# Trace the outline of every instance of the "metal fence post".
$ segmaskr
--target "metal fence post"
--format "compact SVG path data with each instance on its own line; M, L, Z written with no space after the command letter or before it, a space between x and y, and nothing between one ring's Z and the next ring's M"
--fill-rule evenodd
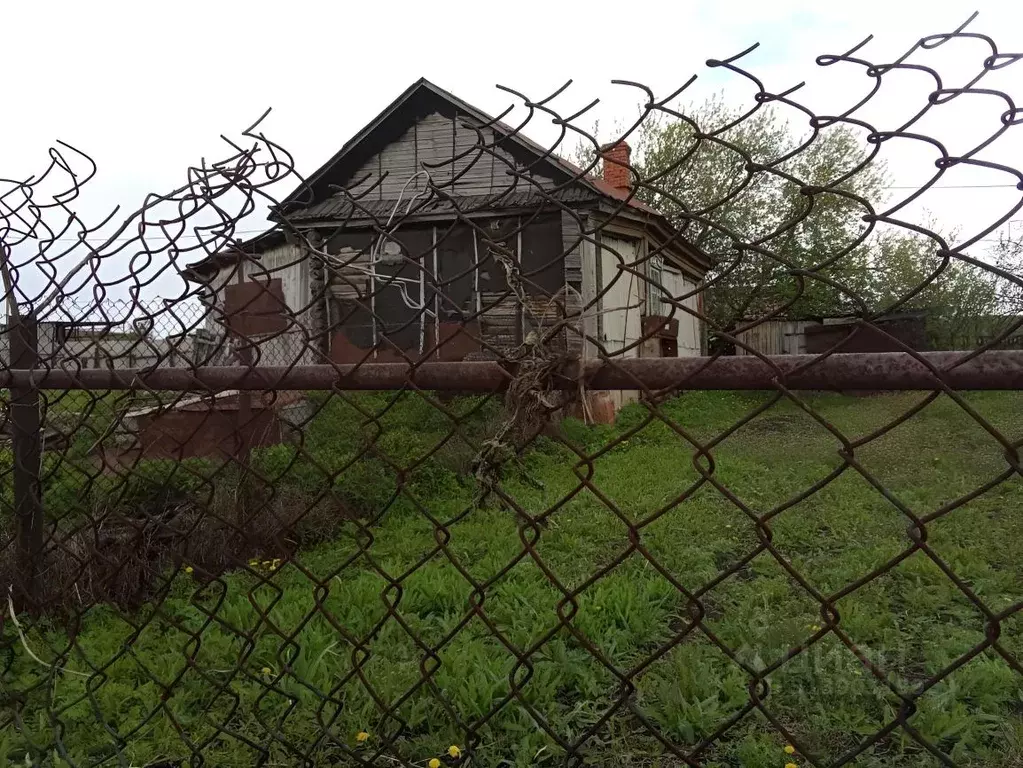
M11 387L12 444L14 459L14 490L18 584L20 601L30 608L40 608L43 544L43 511L40 482L41 456L41 423L39 389L33 384ZM10 323L11 369L31 370L37 367L39 360L37 323L35 317L30 314Z
M252 410L251 403L251 392L246 390L237 390L236 426L236 458L239 470L238 486L236 496L236 521L240 529L244 529L247 519L247 513L250 481L249 472L251 453ZM253 364L253 350L248 339L244 339L244 345L238 351L238 360L241 365L251 368Z
M251 418L251 397L248 391L238 390L236 394L235 427L235 458L239 472L236 489L235 500L236 506L235 515L236 523L240 530L244 530L247 516L248 472L251 451L246 431L247 423ZM234 332L236 342L242 343L236 350L236 360L241 365L251 369L252 359L252 349L249 338L238 325L239 319L228 307L229 318L228 322L230 331ZM236 283L243 286L246 282L244 266L239 264ZM243 314L249 305L243 303L240 309Z

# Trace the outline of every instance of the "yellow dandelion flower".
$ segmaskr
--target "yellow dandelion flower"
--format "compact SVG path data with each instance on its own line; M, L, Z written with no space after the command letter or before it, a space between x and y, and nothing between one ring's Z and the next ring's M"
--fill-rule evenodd
M794 746L790 745L786 745L783 750L786 754L791 755L795 753L795 749Z
M457 759L461 756L461 752L460 748L456 745L452 745L448 748L447 752L450 757Z
M369 732L363 731L359 731L356 736L356 740L358 743L362 743L368 740L370 736Z
M785 765L785 768L798 768L797 764L795 763L790 762Z
M184 571L187 574L192 574L194 569L190 566L185 566Z
M436 758L432 758L428 764L428 768L440 768L441 764L440 760Z

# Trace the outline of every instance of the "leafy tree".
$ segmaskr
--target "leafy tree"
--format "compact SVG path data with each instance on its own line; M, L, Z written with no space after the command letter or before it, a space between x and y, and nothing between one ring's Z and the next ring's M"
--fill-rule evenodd
M1014 239L1008 236L1003 236L992 250L991 257L996 268L1013 277L1001 277L998 281L998 302L1001 309L1008 314L1019 315L1023 314L1023 235Z
M1016 329L1023 318L1023 238L1012 239L1003 236L978 264L952 255L944 259L934 241L914 233L899 233L876 238L871 247L871 285L868 304L874 312L921 310L926 312L931 346L935 349L969 349L990 343L1000 346L1019 346L1023 341L1023 333ZM1014 339L998 340L1004 331L1011 331Z
M937 349L971 348L991 334L992 324L999 314L999 281L991 271L952 257L942 257L934 241L919 235L899 233L878 237L872 245L871 261L872 278L867 300L872 311L880 313L920 310L926 312L930 347Z
M717 97L687 111L692 121L649 115L632 138L637 196L669 217L683 233L712 259L703 302L711 324L712 344L728 349L726 336L746 321L776 312L788 317L814 317L926 310L932 348L969 348L993 337L1023 311L1022 285L975 264L939 255L938 242L912 231L882 226L868 234L863 199L876 206L883 202L889 178L883 163L873 160L862 136L841 123L821 129L811 140L801 139L776 109L766 106L745 118ZM1023 277L1023 244L1005 238L986 261L1008 273ZM595 159L593 145L578 144L572 157L585 168Z
M878 199L887 180L882 164L871 161L861 139L849 127L838 125L823 129L805 146L775 109L765 108L736 123L739 114L715 98L690 113L702 135L687 121L661 119L649 121L641 130L636 155L640 197L669 216L713 261L705 299L708 314L718 330L731 331L746 318L759 317L786 306L789 315L810 316L854 312L860 306L856 298L870 293L870 249L859 241L868 228L861 218L869 211L857 198ZM807 194L807 186L819 189L841 179L850 174L836 189L855 197L830 191ZM705 135L734 122L730 128L710 138ZM788 157L770 170L763 167Z

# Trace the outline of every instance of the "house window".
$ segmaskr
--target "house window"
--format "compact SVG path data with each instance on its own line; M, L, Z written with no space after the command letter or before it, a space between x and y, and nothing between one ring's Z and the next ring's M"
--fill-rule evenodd
M665 294L663 288L664 262L662 256L652 256L647 262L648 290L647 315L662 315L665 310Z

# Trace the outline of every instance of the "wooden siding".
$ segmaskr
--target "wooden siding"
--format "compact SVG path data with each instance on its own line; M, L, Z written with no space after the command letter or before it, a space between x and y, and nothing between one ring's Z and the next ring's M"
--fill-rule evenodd
M645 280L631 272L624 270L623 265L643 270L641 262L645 243L639 239L605 232L601 235L598 264L599 283L604 293L597 303L600 321L600 341L607 353L615 359L639 357L641 352L638 342L642 337L642 317L644 313ZM635 390L609 391L606 396L613 405L615 412L625 405L638 399L639 392Z
M580 240L581 227L579 221L585 221L584 215L574 215L566 210L561 213L562 251L564 258L564 266L565 280L577 290L582 292L582 262L583 244Z
M670 315L674 309L674 318L679 320L677 340L679 356L697 356L701 354L701 323L696 317L667 303L660 311L661 314ZM665 267L661 273L661 280L665 293L673 299L681 302L686 308L697 312L699 299L696 294L682 299L696 289L696 283L679 271L670 267Z
M851 318L825 318L821 320L768 320L738 335L739 340L760 354L772 355L823 354L848 336L848 341L840 348L840 352L880 352L901 351L903 344L915 350L928 350L929 346L926 331L926 318L921 314L877 319L877 329L862 327L849 337L856 325ZM748 355L753 353L736 344L736 355ZM886 334L894 336L898 342L892 340Z
M580 331L581 294L570 286L565 285L554 295L549 297L541 296L530 296L524 320L526 332L534 331L547 340L547 348L571 357L577 357L581 354L583 340ZM560 324L560 329L555 333L551 333L552 328Z
M366 273L369 266L369 251L358 251L350 247L344 247L337 252L336 257L329 262L328 276L326 280L330 296L340 301L359 301L368 300L371 292L370 280Z
M583 335L589 340L585 342L583 349L583 359L595 359L598 355L597 347L591 339L597 339L600 327L598 309L599 301L597 297L599 282L598 260L597 256L598 250L596 245L593 241L584 240L580 245L580 262L581 284L580 288L582 304L582 321Z
M403 199L407 200L425 188L425 178L413 178L419 171L427 170L436 185L453 194L475 195L495 193L513 187L524 190L531 188L529 181L516 180L508 174L510 167L523 171L524 166L513 158L512 154L499 146L493 148L495 133L487 127L478 133L465 125L471 119L463 115L446 116L434 112L420 119L397 139L365 162L351 177L349 190L354 194L369 189L383 177L383 181L373 190L372 197L379 199L397 199L405 187ZM551 179L533 177L544 186L552 185ZM481 138L490 149L480 147Z
M229 282L239 282L239 268L242 280L270 280L276 278L281 279L284 297L289 309L298 316L307 310L310 301L309 272L304 254L297 245L285 244L269 249L259 256L247 257L240 265L230 265L222 267L210 282L219 302L223 302L224 288Z
M622 267L629 267L642 270L642 264L637 263L641 258L642 241L605 233L601 241L600 271L603 294L600 304L602 321L601 341L608 353L626 357L635 357L639 355L638 347L627 349L641 338L642 333L643 297L645 293L645 280Z
M751 349L765 355L806 354L806 338L805 331L808 326L818 325L812 321L768 320L738 335L737 339ZM736 344L735 354L740 355L748 355L753 353Z

